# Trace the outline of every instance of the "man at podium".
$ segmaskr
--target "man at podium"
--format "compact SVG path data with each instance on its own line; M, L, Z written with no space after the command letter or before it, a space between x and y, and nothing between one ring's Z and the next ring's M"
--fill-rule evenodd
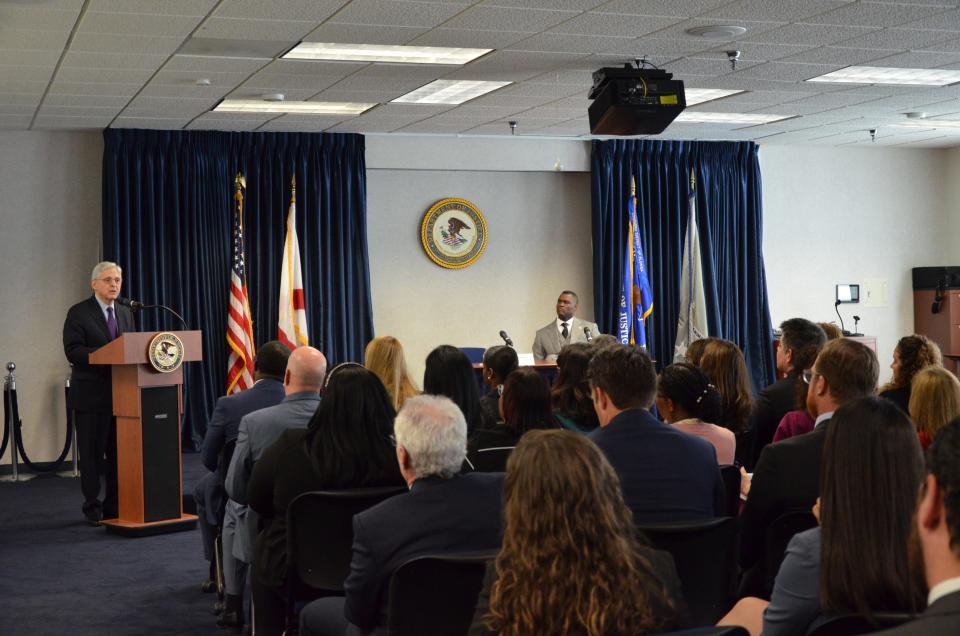
M135 331L134 317L130 309L115 302L120 293L122 282L121 268L115 263L104 260L94 267L91 276L93 296L72 306L68 311L63 329L63 344L66 357L73 367L67 407L75 412L82 492L84 497L82 511L88 523L96 526L103 518L114 518L118 515L116 430L113 416L111 370L110 365L89 365L88 355L126 332ZM100 499L100 473L105 475L105 493L102 503Z
M555 360L563 347L568 344L578 342L587 342L600 333L596 324L591 322L579 319L575 315L578 308L578 295L571 290L565 290L559 295L556 306L557 319L537 331L532 348L535 360Z

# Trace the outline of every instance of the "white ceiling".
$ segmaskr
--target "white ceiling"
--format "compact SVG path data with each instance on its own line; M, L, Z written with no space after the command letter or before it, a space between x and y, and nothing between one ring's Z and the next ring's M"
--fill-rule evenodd
M960 69L960 1L931 0L441 0L0 0L0 129L21 130L132 128L508 135L508 121L518 121L517 134L564 137L589 137L586 96L594 70L645 56L693 88L734 88L747 93L697 106L690 110L790 114L790 120L758 126L673 124L660 138L751 140L767 143L933 147L960 145L960 131L897 127L909 110L960 119L960 85L939 88L867 86L809 83L806 79L851 65ZM463 67L395 65L277 60L272 57L300 41L315 41L493 48L497 50ZM222 98L255 98L278 91L291 100L379 102L377 107L358 117L211 113L210 109ZM514 84L459 106L388 104L390 100L440 77L510 81ZM201 47L208 38L233 41L268 52L260 59L187 55L180 47ZM710 40L686 34L691 27L731 23L748 29L735 41ZM742 50L737 70L732 71L723 51ZM866 131L878 128L876 142ZM204 77L210 86L194 84Z

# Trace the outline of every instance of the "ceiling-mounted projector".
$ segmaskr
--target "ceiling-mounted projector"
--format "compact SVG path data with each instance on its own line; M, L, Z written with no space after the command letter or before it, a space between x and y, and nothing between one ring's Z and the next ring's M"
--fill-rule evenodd
M591 133L601 135L626 135L657 134L663 131L686 107L683 82L672 78L672 74L659 69L645 68L636 68L626 63L623 68L601 68L593 73L594 84L588 96L593 102L589 107L589 117Z

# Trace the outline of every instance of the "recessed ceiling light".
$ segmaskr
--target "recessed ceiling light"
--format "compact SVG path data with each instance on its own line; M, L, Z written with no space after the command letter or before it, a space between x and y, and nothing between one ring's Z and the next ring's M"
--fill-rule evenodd
M212 81L208 78L200 78L195 81L195 85L200 87L205 86L210 86Z
M867 84L913 85L944 86L960 82L960 71L955 70L856 66L852 66L806 80L812 82Z
M691 111L684 111L673 121L681 123L704 123L727 124L743 124L756 125L769 123L791 118L793 116L787 115L761 114L755 113L726 113Z
M926 112L918 111L914 111L910 112L904 113L906 118L911 119L925 119L929 116Z
M727 39L737 37L746 33L747 29L743 27L734 25L709 25L687 29L686 33L696 36L712 39Z
M719 99L733 95L745 92L744 90L685 88L685 98L687 106L691 106Z
M463 65L493 50L493 49L435 47L426 47L391 45L328 43L317 42L302 42L281 57L286 59L385 62L413 64Z
M262 101L273 102L281 102L285 101L285 95L282 93L270 93L262 95Z
M270 102L258 100L223 100L212 110L216 112L251 112L274 113L349 115L358 115L374 107L376 103L321 102L303 101Z
M437 80L436 80L428 84L393 100L392 103L433 104L460 104L495 90L512 83L507 81Z

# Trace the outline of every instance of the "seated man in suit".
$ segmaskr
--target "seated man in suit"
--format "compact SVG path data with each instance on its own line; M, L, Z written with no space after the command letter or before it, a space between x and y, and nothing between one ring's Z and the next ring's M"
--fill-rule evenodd
M928 588L928 608L914 620L891 630L881 632L876 636L946 636L960 633L960 419L956 419L938 432L927 454L927 476L920 495L916 518L916 532L913 538L912 553L922 557Z
M798 408L798 383L802 382L800 377L803 371L811 367L819 351L826 342L826 335L821 327L811 321L801 318L792 318L780 324L781 335L776 353L776 365L778 372L785 376L759 392L753 405L748 423L748 430L752 432L752 451L745 461L750 469L754 467L764 447L771 443L780 421L786 413Z
M214 559L213 550L216 531L223 520L223 507L226 502L226 493L223 486L224 474L228 466L223 466L218 470L220 455L226 443L237 438L240 421L248 413L277 404L284 398L284 391L282 382L290 353L289 349L278 341L270 341L261 346L254 360L254 385L248 389L219 398L209 422L201 448L202 462L211 472L199 480L194 491L205 559L211 562L211 575L203 585L203 591L212 593L215 589L215 578L213 574Z
M462 553L498 549L500 544L503 475L499 473L460 473L466 450L466 422L460 409L447 397L423 395L406 400L395 422L397 461L411 492L393 497L355 516L353 552L349 575L345 582L345 598L326 598L309 604L301 614L301 634L385 633L389 581L392 573L399 565L416 556L443 553Z
M255 411L244 416L240 422L236 447L231 460L224 484L230 499L226 504L222 545L222 554L225 594L224 610L216 624L221 627L240 627L243 623L243 592L246 580L247 565L253 561L253 549L257 534L258 516L247 505L247 488L254 464L268 447L287 429L306 428L316 411L320 401L319 393L323 386L326 374L327 362L323 354L313 347L300 346L290 354L283 379L284 399L279 404Z
M487 428L492 427L502 420L499 410L499 401L503 386L508 375L518 367L518 357L516 351L510 346L501 345L488 348L484 354L482 372L484 384L489 388L488 392L480 398L480 402L483 424Z
M533 345L533 353L536 360L555 360L564 345L576 342L588 342L587 331L591 339L600 333L596 324L576 318L575 314L578 308L578 296L574 291L565 290L559 295L556 306L557 319L544 327L537 331Z
M612 345L596 352L590 363L588 372L594 405L601 426L588 435L602 450L620 477L625 502L639 523L676 522L710 518L722 515L724 510L724 488L713 445L703 439L676 429L656 419L649 411L655 398L657 380L652 361L645 351L629 345Z
M745 477L741 489L747 498L740 520L740 565L745 572L741 587L741 595L769 599L770 593L767 583L775 572L769 572L763 560L767 527L783 512L794 509L810 510L819 495L820 461L828 424L833 412L848 401L875 394L879 372L879 363L873 351L861 343L846 338L828 342L819 353L812 368L803 372L800 380L808 383L807 408L815 418L815 429L809 433L768 445L761 454L751 480Z

